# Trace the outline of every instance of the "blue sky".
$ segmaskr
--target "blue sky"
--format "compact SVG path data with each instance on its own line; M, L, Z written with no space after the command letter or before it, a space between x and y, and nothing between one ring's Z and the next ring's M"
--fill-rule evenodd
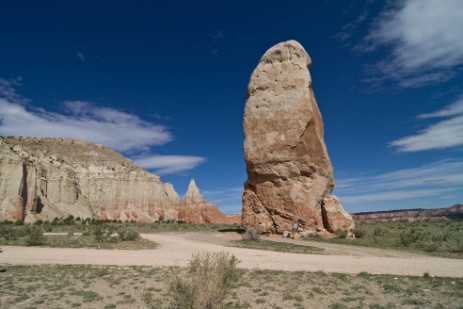
M311 72L315 94L325 122L325 139L335 172L337 194L348 211L355 212L393 209L446 207L463 201L463 6L459 0L345 1L116 1L98 4L93 1L0 1L0 135L76 138L103 144L115 149L174 185L180 196L186 191L189 181L193 176L204 195L226 213L239 213L241 209L241 194L246 175L243 153L242 121L248 80L263 53L277 43L291 39L300 41L312 58Z

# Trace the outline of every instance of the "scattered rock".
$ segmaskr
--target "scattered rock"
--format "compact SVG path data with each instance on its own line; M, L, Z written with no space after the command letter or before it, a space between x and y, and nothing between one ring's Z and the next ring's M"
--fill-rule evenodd
M309 238L314 237L318 234L317 233L311 230L307 230L303 232L302 231L301 236L304 238Z
M311 77L308 68L311 64L311 59L302 46L296 41L287 41L274 46L264 54L250 79L244 115L244 149L248 178L243 196L242 222L244 226L259 225L264 232L281 234L286 230L292 230L293 224L298 223L301 230L331 230L325 223L322 212L323 199L332 193L334 186L333 172L324 141L323 121L314 96ZM345 227L352 227L354 222L345 215ZM344 226L337 220L337 226Z
M335 195L329 195L323 199L322 204L322 216L324 220L324 225L327 230L331 232L342 231L347 231L347 237L350 238L354 237L352 232L355 227L354 221L349 213L344 210L339 200Z

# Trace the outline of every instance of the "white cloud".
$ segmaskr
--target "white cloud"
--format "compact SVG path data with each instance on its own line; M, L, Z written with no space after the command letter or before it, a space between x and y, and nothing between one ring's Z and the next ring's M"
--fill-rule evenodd
M358 204L388 201L401 201L405 199L420 199L433 197L440 198L448 197L450 193L457 194L454 196L462 196L463 188L463 160L444 160L428 164L413 168L399 170L378 175L370 176L358 177L347 179L338 179L336 187L336 194L338 194L342 202L349 204Z
M170 155L145 155L143 156L134 157L133 160L135 164L142 167L146 169L155 170L155 174L162 175L169 174L187 171L195 168L206 161L206 159L202 157L194 156Z
M459 115L463 115L463 96L461 96L457 101L450 105L438 111L430 113L417 115L417 118L423 119L439 117L445 117Z
M399 151L408 152L413 152L436 149L442 149L455 147L463 145L463 95L459 100L448 106L440 110L430 113L418 115L417 118L422 119L447 117L448 119L443 120L431 125L424 129L419 131L415 134L401 138L390 143L391 146L396 147Z
M105 145L119 151L139 151L153 146L165 144L173 138L165 127L147 122L134 115L106 107L98 107L88 102L76 101L68 101L64 103L65 113L56 113L18 103L14 103L6 99L0 99L0 135L7 136L20 136L62 138L67 138L93 142Z
M391 51L390 56L374 66L377 73L397 81L402 87L419 87L429 84L445 81L453 76L457 67L463 64L463 40L461 35L463 27L463 6L461 0L407 0L399 2L394 2L395 6L382 12L373 24L369 33L357 48L367 52L375 50L381 47L388 47Z
M207 190L202 192L203 196L209 201L210 201L219 207L221 211L227 214L237 214L241 213L242 205L242 200L241 200L244 189L243 187L235 187L231 188L226 188L219 190Z
M205 158L194 156L166 155L154 155L150 152L152 147L165 144L171 141L173 137L166 127L143 120L136 115L128 113L109 107L101 107L85 101L66 101L62 103L63 113L50 112L42 108L38 108L28 104L29 100L17 94L15 87L20 85L21 79L7 80L0 78L0 136L17 136L47 138L66 138L92 142L104 145L119 151L129 153L136 163L147 169L155 169L158 174L162 175L190 170L207 160Z
M22 77L15 77L17 78L10 79L6 79L0 78L0 98L3 98L23 104L25 104L28 100L23 97L16 92L16 87L20 86L22 81Z

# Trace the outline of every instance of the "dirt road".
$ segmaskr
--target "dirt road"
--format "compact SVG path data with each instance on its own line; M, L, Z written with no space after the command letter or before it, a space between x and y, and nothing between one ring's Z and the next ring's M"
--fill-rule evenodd
M303 241L290 241L298 243L325 248L323 254L297 254L237 248L223 246L227 241L241 238L238 234L230 233L160 233L158 234L142 234L142 237L160 244L158 248L153 250L112 250L27 247L6 246L2 247L4 252L0 255L0 264L82 264L127 266L131 265L160 266L183 266L187 264L192 254L196 252L207 251L212 252L227 251L234 255L241 261L240 267L293 271L317 271L347 273L354 274L362 272L367 272L377 274L388 274L421 276L426 272L434 276L457 277L463 277L463 260L432 257L398 251L320 243ZM283 241L276 237L271 240Z

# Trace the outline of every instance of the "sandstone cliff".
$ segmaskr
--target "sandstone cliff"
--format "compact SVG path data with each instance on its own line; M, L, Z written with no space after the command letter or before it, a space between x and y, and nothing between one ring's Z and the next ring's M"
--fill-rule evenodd
M200 224L206 224L210 223L215 224L241 224L241 215L225 215L213 204L203 198L193 178L190 182L188 189L183 199L178 203L178 219L187 223Z
M463 219L463 204L458 204L451 207L434 209L417 209L397 210L385 211L371 212L357 213L352 215L356 222L374 223L377 222L400 222L404 221L408 222L423 221L446 221L456 219Z
M312 88L312 81L308 68L311 64L311 59L302 46L296 41L288 41L276 45L268 50L261 58L249 81L247 98L244 115L244 151L248 177L243 195L242 222L244 226L260 225L264 232L281 233L286 230L291 230L296 223L300 232L309 231L323 233L327 231L334 232L338 229L348 232L354 228L354 223L350 215L344 211L338 199L330 195L334 187L333 170L324 141L324 130L322 117L317 105Z
M59 139L0 138L0 220L24 220L28 223L38 219L49 220L56 218L64 218L70 215L82 218L96 218L106 220L128 220L142 222L155 221L161 216L166 219L177 219L176 206L178 202L178 195L170 184L161 182L159 178L136 166L129 160L107 147L90 143Z

